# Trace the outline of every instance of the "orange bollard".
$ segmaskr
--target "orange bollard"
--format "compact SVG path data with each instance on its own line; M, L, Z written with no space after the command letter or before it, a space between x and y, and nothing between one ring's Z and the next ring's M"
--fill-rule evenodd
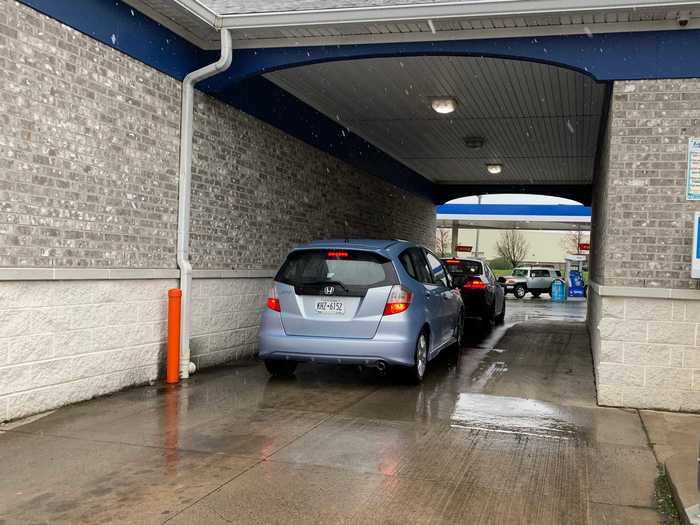
M180 366L180 326L181 304L182 291L179 289L170 289L168 292L168 334L166 364L166 384L175 384L179 382L180 376L179 370Z

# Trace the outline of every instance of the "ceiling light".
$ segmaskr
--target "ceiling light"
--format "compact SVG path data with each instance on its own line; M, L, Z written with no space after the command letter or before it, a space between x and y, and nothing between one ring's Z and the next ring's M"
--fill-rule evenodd
M489 174L496 175L501 174L502 170L502 165L500 164L487 164L487 169L489 173Z
M440 98L434 98L431 104L434 111L440 114L449 114L455 111L457 105L457 101L453 98L449 97L442 97Z

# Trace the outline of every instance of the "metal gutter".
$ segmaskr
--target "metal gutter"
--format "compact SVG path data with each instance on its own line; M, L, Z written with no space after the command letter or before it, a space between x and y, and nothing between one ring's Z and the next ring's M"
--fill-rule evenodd
M189 258L191 191L191 180L194 102L194 86L199 82L215 75L229 68L233 57L232 38L229 30L223 29L221 33L221 55L218 61L203 67L188 74L183 81L182 88L182 95L180 143L179 182L177 251L177 264L180 269L180 287L182 291L180 343L180 355L181 377L186 378L190 376L190 358L191 310L192 296L192 268Z

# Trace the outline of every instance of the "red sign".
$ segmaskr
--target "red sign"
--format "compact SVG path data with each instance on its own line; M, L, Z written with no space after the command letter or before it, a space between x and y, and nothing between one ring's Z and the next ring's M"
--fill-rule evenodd
M460 245L456 246L456 252L461 253L471 253L472 251L472 246L463 246Z
M579 251L590 251L590 243L579 243L578 245Z

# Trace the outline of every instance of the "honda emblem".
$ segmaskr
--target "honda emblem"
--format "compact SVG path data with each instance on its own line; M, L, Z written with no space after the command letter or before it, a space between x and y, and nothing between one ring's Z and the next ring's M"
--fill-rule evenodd
M334 286L326 286L323 290L323 294L326 295L333 295L335 291L335 290Z

